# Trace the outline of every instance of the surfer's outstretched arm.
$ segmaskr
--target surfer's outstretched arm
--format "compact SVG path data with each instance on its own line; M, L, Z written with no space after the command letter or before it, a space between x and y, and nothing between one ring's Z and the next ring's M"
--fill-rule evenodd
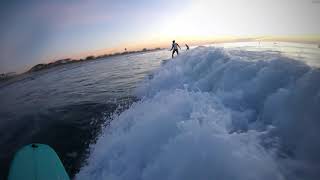
M177 42L177 45L181 51L181 48Z

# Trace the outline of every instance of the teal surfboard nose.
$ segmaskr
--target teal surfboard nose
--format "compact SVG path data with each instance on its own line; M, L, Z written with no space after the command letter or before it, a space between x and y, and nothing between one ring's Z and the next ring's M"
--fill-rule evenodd
M8 180L69 180L69 177L65 170L63 165L55 151L49 146L44 144L32 144L25 146L18 151L15 155L11 163L9 173Z

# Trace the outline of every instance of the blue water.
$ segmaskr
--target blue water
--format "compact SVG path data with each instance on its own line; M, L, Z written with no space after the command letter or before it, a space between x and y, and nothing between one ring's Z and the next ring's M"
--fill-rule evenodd
M320 136L319 110L320 100L320 72L319 68L320 52L316 45L299 44L277 42L279 43L245 43L217 44L194 48L171 61L162 62L170 57L168 50L108 58L96 61L68 65L25 76L8 84L0 84L0 96L2 101L0 109L1 119L0 129L1 151L2 167L6 167L13 151L24 144L35 141L48 144L54 147L62 158L69 173L79 179L240 179L317 179L320 175L320 144L318 140Z
M9 164L14 152L19 148L28 143L36 142L48 144L54 148L62 158L63 162L66 167L69 174L74 175L85 160L89 144L94 141L101 128L106 122L109 117L116 112L120 112L138 99L131 93L137 84L161 64L161 60L171 57L167 52L158 51L158 52L111 57L94 61L71 64L57 67L43 71L24 75L8 82L0 82L0 118L0 179L4 179L7 173Z

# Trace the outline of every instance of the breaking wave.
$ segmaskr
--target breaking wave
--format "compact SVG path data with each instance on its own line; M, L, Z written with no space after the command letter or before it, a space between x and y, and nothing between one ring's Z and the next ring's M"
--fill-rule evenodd
M212 179L227 180L231 179L246 180L317 179L320 175L320 109L320 70L309 66L302 62L269 52L258 52L208 47L199 47L182 55L167 63L154 73L152 79L145 81L137 90L136 94L141 97L141 101L134 103L130 108L114 118L110 125L104 129L96 144L92 145L92 150L87 163L76 176L77 179L145 180L182 179Z

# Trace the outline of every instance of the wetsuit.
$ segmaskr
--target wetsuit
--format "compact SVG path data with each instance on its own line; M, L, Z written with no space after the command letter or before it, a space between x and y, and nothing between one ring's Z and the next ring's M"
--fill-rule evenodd
M174 54L176 51L177 55L179 54L178 47L180 48L180 47L177 43L173 42L175 43L172 43L172 46L171 50L173 50L172 53L172 59L174 56Z

